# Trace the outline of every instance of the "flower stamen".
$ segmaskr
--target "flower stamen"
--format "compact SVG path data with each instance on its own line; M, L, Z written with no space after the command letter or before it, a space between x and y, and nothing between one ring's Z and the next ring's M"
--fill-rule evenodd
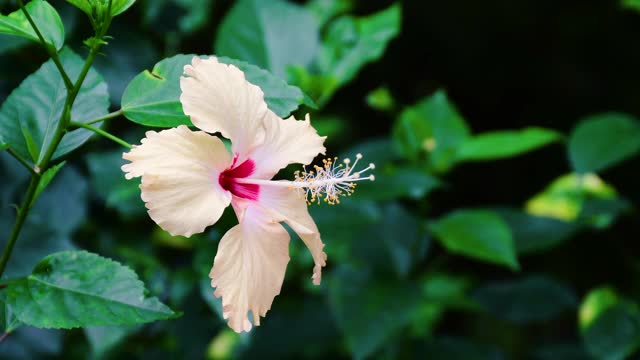
M375 165L372 163L364 169L354 172L354 170L362 156L358 153L352 167L350 159L346 158L340 164L337 157L322 160L323 166L314 165L315 171L307 171L305 166L302 171L298 171L294 172L295 178L293 185L294 188L300 189L308 204L324 202L331 205L340 204L340 196L351 196L355 190L357 181L367 180L374 181L375 177L372 175L365 177L361 176L368 171L375 169Z
M278 181L246 178L238 178L234 180L238 183L245 184L252 184L264 186L270 186L287 187L291 189L299 191L309 205L315 203L320 204L324 202L331 205L340 204L340 197L347 196L351 196L354 192L358 181L362 181L366 180L375 181L375 176L371 174L363 176L368 171L375 169L375 165L371 163L366 167L357 171L354 170L363 155L358 153L352 166L350 159L346 158L340 164L337 157L322 160L322 166L314 165L312 170L308 170L304 165L302 171L297 171L294 173L295 179L292 181L282 180Z

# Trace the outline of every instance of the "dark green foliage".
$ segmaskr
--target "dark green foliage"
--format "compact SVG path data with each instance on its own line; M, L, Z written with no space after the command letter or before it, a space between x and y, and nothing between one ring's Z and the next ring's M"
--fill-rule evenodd
M44 37L44 47L15 0L0 2L0 221L0 252L7 244L32 174L40 174L29 213L0 281L0 359L390 359L479 360L634 359L640 354L639 220L636 207L640 197L640 95L640 52L635 45L640 28L640 0L603 2L479 1L247 0L111 0L78 0L22 0ZM48 166L43 169L31 167L43 160L64 110L67 86L54 61L56 55L74 83L94 46L101 46L72 107L70 121L90 123L137 145L146 131L192 124L181 108L179 79L194 55L215 57L242 70L248 80L262 89L268 107L280 117L309 118L325 141L328 155L375 164L375 181L360 181L354 194L334 206L314 205L308 208L321 233L328 258L320 287L310 281L313 258L293 230L284 285L260 326L240 336L227 327L221 300L215 297L208 277L221 237L238 221L230 208L214 226L189 238L171 236L153 223L140 197L140 181L123 178L124 149L83 129L68 129ZM291 179L298 164L280 171L276 179ZM93 34L109 24L106 38Z

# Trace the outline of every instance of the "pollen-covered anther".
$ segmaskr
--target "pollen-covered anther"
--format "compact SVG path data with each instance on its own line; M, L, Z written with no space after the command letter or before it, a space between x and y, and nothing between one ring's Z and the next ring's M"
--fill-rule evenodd
M368 171L375 169L375 165L371 163L366 167L356 171L356 167L359 161L363 157L362 154L357 154L352 166L350 159L346 158L340 163L337 157L324 159L322 161L322 166L314 165L313 167L315 171L307 171L306 167L303 167L303 171L295 171L294 188L299 189L300 193L304 196L308 204L324 202L331 205L340 204L340 197L345 196L351 196L355 190L357 181L368 180L372 181L376 178L373 175L361 176Z

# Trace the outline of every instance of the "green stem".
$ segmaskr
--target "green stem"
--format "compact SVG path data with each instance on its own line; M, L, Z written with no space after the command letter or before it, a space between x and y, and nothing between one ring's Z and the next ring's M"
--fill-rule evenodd
M72 128L83 128L92 131L97 134L113 141L117 143L126 148L130 149L134 148L130 144L123 140L99 128L83 123L76 122L72 122L68 125Z
M12 149L8 147L7 152L11 155L18 161L30 172L32 176L38 176L38 174L34 169L32 165L25 159L17 153Z
M28 189L22 204L18 212L18 215L7 243L0 258L0 277L1 277L8 262L21 229L25 221L30 210L30 205L33 201L40 180L40 176L32 176Z
M73 84L70 79L63 67L58 56L57 49L53 49L46 41L24 5L22 0L18 0L18 3L22 11L30 24L34 30L40 41L46 50L49 54L54 63L58 69L63 79L65 86L68 91L72 88Z
M49 164L67 129L71 120L71 110L75 100L97 54L110 23L110 18L96 35L96 39L93 43L84 65L75 83L71 87L67 87L67 96L63 110L53 136L42 158L37 163L35 167L43 173L48 169ZM24 199L20 208L10 236L0 258L0 279L3 274L23 225L30 211L31 205L34 202L40 179L39 171L35 173L32 177ZM21 0L17 0L25 13L24 7ZM38 31L31 19L32 26ZM27 18L31 17L27 14Z
M84 124L90 125L96 123L104 121L113 118L121 116L123 114L123 110L121 109L114 112L108 114L104 116L94 119L84 122Z

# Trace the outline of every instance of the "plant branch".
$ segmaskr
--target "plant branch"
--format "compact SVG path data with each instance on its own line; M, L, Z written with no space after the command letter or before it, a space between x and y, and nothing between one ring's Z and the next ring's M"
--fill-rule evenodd
M10 332L4 332L0 337L0 343L1 343L9 336Z
M30 210L30 204L32 204L40 180L40 176L32 176L28 189L22 204L18 212L17 218L15 222L11 233L0 258L0 277L1 277L8 262L19 234Z
M121 109L116 111L98 118L96 118L85 122L83 123L89 125L104 121L109 119L118 117L122 115L123 114L123 110Z
M38 176L38 174L32 165L25 159L17 153L12 149L8 147L7 152L23 165L31 174L33 176Z
M95 133L106 138L115 142L126 148L130 149L134 148L130 144L123 140L99 128L83 123L76 122L72 122L69 124L71 128L84 128L94 132Z
M18 3L22 11L44 47L49 54L54 63L58 69L63 79L67 91L71 91L73 84L63 67L58 56L57 49L53 48L48 44L24 5L22 0L18 0Z
M37 163L35 167L43 172L47 170L50 162L64 135L71 120L71 109L84 81L99 50L100 46L104 43L103 39L110 24L110 19L109 17L104 26L100 29L91 45L89 54L81 71L76 81L67 93L65 104L59 121L57 125L53 136L43 156ZM23 225L28 215L37 193L37 189L41 178L38 172L32 175L31 180L22 204L20 208L10 236L0 258L0 279L3 274ZM25 13L28 19L30 18L23 5L21 0L17 0ZM31 19L30 22L36 31L39 32ZM40 33L39 38L43 39Z

